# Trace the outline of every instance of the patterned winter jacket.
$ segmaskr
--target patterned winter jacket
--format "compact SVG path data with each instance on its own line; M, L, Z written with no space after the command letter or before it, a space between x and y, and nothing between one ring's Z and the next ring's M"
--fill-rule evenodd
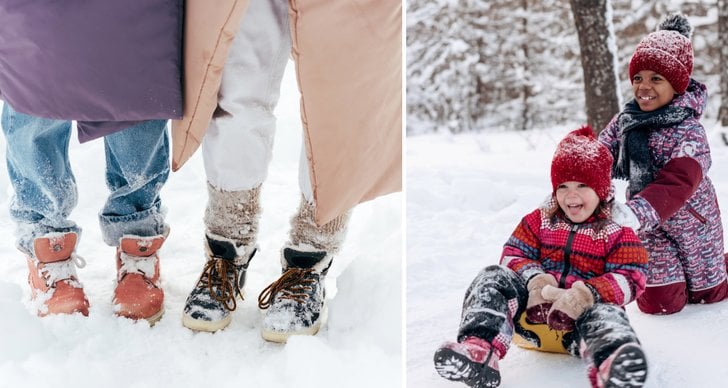
M633 211L641 223L641 231L649 231L659 227L668 234L681 233L695 228L690 224L712 222L719 216L719 212L715 190L707 174L711 164L710 150L705 130L699 121L707 101L707 90L705 85L691 79L687 92L675 98L669 105L690 108L693 114L678 124L670 127L655 128L650 131L648 139L649 158L655 169L645 188L629 198L627 204ZM599 135L599 140L610 149L617 164L622 140L622 131L619 118L621 113L616 115ZM630 171L630 180L634 178L640 171Z
M560 214L549 216L549 209L556 204L553 201L525 216L505 244L500 263L517 272L526 281L537 274L547 272L556 278L561 288L570 288L574 282L581 280L589 287L597 302L608 303L623 306L632 301L644 291L646 280L647 252L631 228L621 226L608 219L608 215L603 211L599 217L594 216L582 223L576 224L569 221ZM601 222L601 228L597 229Z

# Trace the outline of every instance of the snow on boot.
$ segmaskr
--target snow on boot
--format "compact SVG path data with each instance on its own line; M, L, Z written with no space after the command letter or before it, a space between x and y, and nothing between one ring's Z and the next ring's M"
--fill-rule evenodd
M286 247L283 251L284 267L282 276L263 290L258 298L259 308L266 310L262 324L262 337L268 341L284 343L291 335L315 335L326 320L326 312L324 282L326 274L332 262L332 257L325 252L309 251L301 251Z
M231 312L235 310L237 306L236 297L242 299L247 270L249 263L256 251L256 247L237 246L235 241L207 232L206 239L207 262L195 286L189 295L186 301L183 314L183 325L191 330L213 332L226 328L232 319Z
M151 324L156 323L161 317L163 313L163 306L164 294L160 284L159 258L157 252L165 241L165 236L161 235L145 237L129 235L124 235L120 241L120 245L117 249L117 284L114 294L113 302L117 315L136 320L145 319Z
M83 268L86 262L74 253L78 235L72 231L67 233L50 233L34 240L34 257L28 256L27 261L29 272L28 280L32 294L31 298L37 309L37 314L42 317L51 314L70 314L78 312L88 317L89 303L84 293L82 284L78 281L75 267Z
M596 385L599 388L636 388L644 386L647 376L647 363L646 358L639 344L632 342L624 344L615 350L598 368L596 375Z
M498 387L500 383L500 374L498 366L499 356L492 345L485 340L475 337L467 337L461 342L446 342L435 352L434 359L435 368L442 377L449 380L463 383L471 387Z

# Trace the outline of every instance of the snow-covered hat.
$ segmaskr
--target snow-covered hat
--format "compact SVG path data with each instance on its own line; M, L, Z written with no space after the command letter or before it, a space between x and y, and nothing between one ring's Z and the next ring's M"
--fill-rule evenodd
M590 126L586 125L567 134L556 147L551 166L551 178L554 194L560 184L569 181L575 181L583 183L593 189L602 201L606 200L610 192L611 186L611 171L613 158L609 150L595 138L594 132Z
M678 94L684 93L687 88L693 67L693 51L690 38L692 32L692 28L687 18L683 14L670 15L659 25L658 30L647 35L637 46L629 64L629 75L631 81L635 74L642 70L651 70L661 75L667 79Z

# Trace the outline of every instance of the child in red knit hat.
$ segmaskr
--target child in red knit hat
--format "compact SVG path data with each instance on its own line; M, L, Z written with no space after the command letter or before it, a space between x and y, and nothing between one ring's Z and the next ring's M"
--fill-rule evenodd
M613 170L616 178L628 180L626 206L615 202L615 220L634 227L649 253L649 265L646 291L636 300L641 311L653 314L671 314L679 311L688 303L714 303L725 299L728 294L722 223L715 190L707 174L711 164L710 150L705 131L699 120L706 104L707 94L705 85L690 78L693 62L693 54L690 38L692 28L684 15L673 15L662 22L658 30L645 37L637 46L628 66L634 97L600 134L599 139L614 155Z
M608 149L598 142L589 126L570 132L558 145L551 166L552 196L550 201L524 217L504 246L500 265L487 266L476 277L466 292L457 342L446 342L435 352L434 361L438 373L446 379L462 382L473 387L497 387L500 383L498 361L504 357L512 339L521 341L523 346L556 352L545 344L548 339L558 337L561 351L582 357L588 365L588 375L593 387L615 386L642 387L647 377L647 364L643 351L622 307L643 293L646 277L647 253L632 229L615 223L611 218L610 211L612 199L611 178L612 157ZM538 336L538 326L546 329L548 335Z

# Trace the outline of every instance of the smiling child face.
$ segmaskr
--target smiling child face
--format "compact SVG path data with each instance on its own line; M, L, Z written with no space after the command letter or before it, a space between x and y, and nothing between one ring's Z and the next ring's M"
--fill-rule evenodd
M570 181L559 184L556 190L556 198L559 206L570 220L575 223L580 223L586 221L595 211L600 201L598 196L595 191L584 183L573 181Z
M653 71L647 70L642 70L633 76L632 81L632 85L634 97L642 111L649 112L660 108L670 103L676 93L669 81L663 76Z

